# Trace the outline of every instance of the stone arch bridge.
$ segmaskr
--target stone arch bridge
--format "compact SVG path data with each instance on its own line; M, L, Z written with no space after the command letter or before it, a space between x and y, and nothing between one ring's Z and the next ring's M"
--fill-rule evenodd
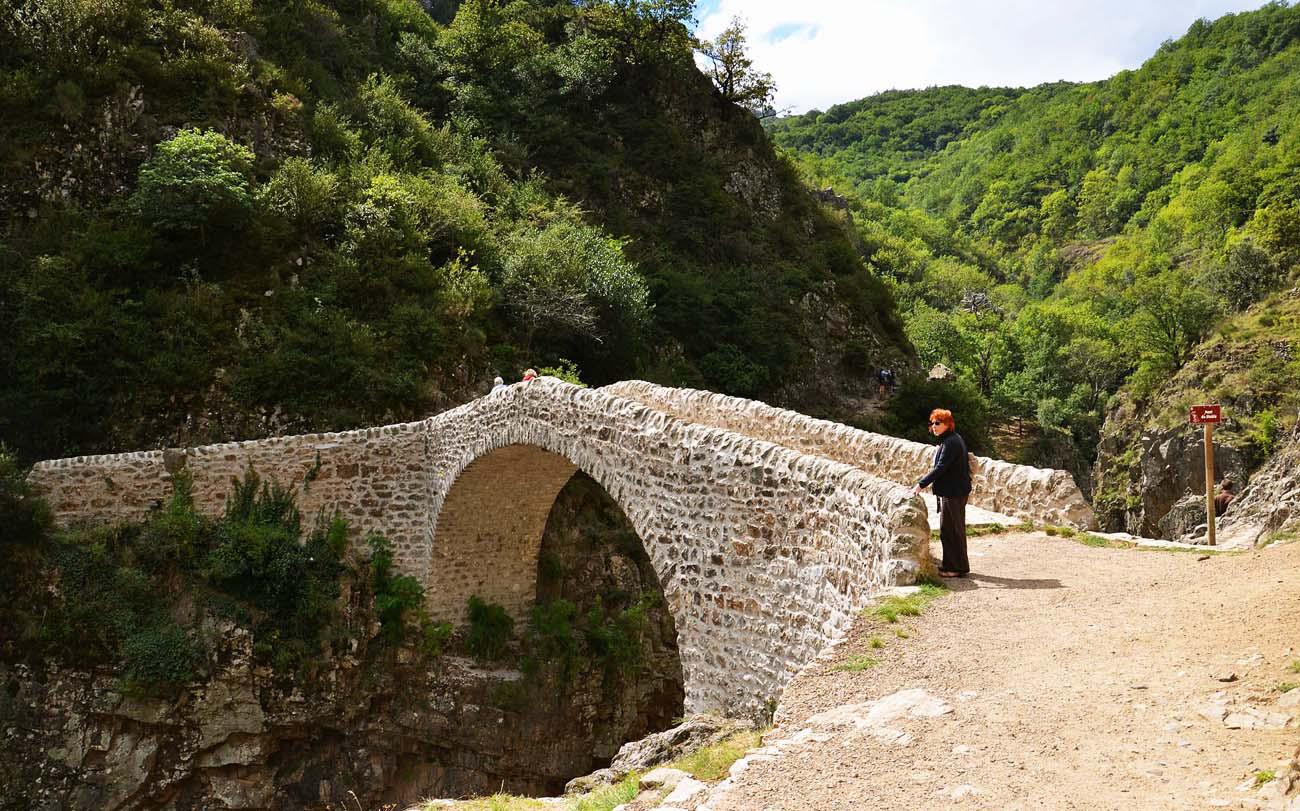
M598 482L621 507L652 560L676 624L688 710L750 714L776 697L791 677L843 631L875 591L914 579L930 533L923 502L909 491L928 466L932 447L871 433L746 400L631 381L593 390L543 378L504 389L423 421L346 432L274 438L185 449L70 458L39 463L30 474L63 523L140 519L170 492L170 478L184 468L193 478L196 504L209 513L220 513L232 479L250 468L295 490L304 514L339 513L360 533L381 532L392 541L399 568L424 583L427 608L436 619L460 620L470 595L501 604L516 618L524 617L534 601L541 539L554 499L579 468ZM1092 516L1069 474L981 459L972 504L1041 521L1086 527Z

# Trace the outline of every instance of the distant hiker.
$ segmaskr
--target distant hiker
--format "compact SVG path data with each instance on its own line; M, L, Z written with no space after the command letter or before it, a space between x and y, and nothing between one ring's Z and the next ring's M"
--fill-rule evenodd
M506 388L502 377L496 376L493 381L493 385L490 393L494 394L502 389Z
M530 368L525 370L522 378L522 382L530 382L538 377L538 373L534 369Z
M879 396L882 398L886 397L892 376L892 371L888 368L881 368L877 374L877 379L879 386Z
M1216 517L1224 514L1236 496L1236 486L1234 481L1229 478L1224 478L1219 485L1219 492L1214 499L1214 509Z
M955 422L951 411L944 409L933 409L929 419L929 431L940 440L936 452L933 468L913 487L912 494L916 495L924 488L932 485L938 503L941 520L940 535L944 555L938 571L941 577L961 577L967 575L970 569L967 552L965 510L967 500L972 488L971 474L966 445L962 437L955 431Z

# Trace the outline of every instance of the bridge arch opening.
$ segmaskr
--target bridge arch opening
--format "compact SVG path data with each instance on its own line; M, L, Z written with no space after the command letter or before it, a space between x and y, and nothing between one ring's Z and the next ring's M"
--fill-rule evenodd
M521 726L539 725L538 713L555 716L543 724L554 731L546 756L527 759L543 773L496 773L493 777L523 793L559 793L567 779L606 766L622 744L671 726L684 712L685 684L675 624L660 576L640 535L614 495L565 456L533 445L509 444L476 457L452 481L436 518L426 600L432 617L464 626L470 596L501 605L515 621L513 650L500 664L510 665L515 657L541 664L538 672L527 672L518 682L527 698L521 701L516 687L514 712ZM578 652L571 661L559 662L530 622L535 608L553 618L564 614L566 609Z

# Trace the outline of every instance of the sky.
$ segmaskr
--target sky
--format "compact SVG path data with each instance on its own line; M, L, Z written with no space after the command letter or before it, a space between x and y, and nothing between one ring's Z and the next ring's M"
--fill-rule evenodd
M737 15L747 24L748 52L757 68L771 73L777 85L776 109L796 113L857 99L880 91L946 85L1030 86L1058 80L1093 81L1139 66L1166 40L1179 38L1195 20L1261 7L1261 0L853 0L700 0L697 5L698 37L713 38Z

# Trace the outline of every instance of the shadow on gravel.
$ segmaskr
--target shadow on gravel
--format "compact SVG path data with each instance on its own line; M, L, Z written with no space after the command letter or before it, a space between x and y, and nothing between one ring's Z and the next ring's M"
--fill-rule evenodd
M944 581L944 586L953 591L963 591L981 588L1017 589L1054 589L1065 588L1058 579L1021 579L1002 577L974 572L964 578L952 578Z

